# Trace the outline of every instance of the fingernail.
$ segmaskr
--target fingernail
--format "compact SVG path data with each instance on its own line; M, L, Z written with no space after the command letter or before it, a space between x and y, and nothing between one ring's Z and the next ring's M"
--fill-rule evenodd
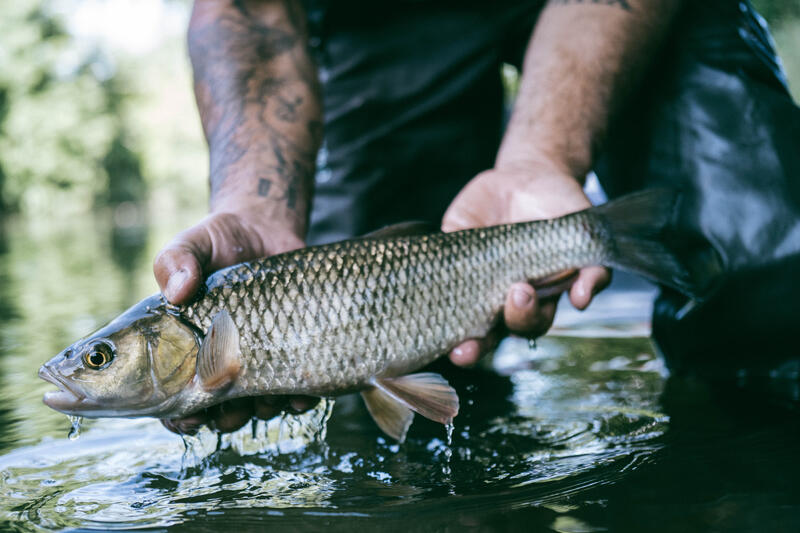
M455 357L461 357L464 355L464 351L463 348L459 347L456 347L456 348L452 350L452 355Z
M526 307L530 305L532 301L532 296L529 292L519 289L512 289L512 301L514 305L521 308Z
M188 271L181 269L172 273L168 280L164 293L165 297L171 302L175 302L177 295L189 276Z

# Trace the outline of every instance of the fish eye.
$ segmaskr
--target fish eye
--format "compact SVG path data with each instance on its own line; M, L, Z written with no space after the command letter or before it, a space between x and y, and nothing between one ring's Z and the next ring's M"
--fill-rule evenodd
M104 368L110 364L113 359L113 354L109 346L103 343L101 343L96 345L84 355L84 363L90 368L97 370Z

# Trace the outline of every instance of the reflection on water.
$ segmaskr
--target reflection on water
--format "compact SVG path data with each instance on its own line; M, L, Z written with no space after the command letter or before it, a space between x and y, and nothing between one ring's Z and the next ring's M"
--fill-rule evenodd
M184 442L152 420L85 420L80 439L68 440L70 420L41 404L41 394L52 387L36 378L36 369L48 357L156 288L149 267L156 248L186 221L161 219L157 230L136 223L125 227L110 213L93 220L75 219L52 224L10 222L0 240L0 530L33 531L68 528L106 530L150 527L197 531L263 530L268 527L298 530L352 529L355 524L409 530L478 528L571 531L620 531L706 529L794 530L800 525L794 453L800 427L794 417L741 394L714 390L699 383L667 377L647 338L622 334L643 330L642 315L627 324L616 314L612 337L570 336L570 326L562 324L558 336L543 338L533 350L526 342L510 339L486 365L472 370L440 368L461 395L462 407L449 443L445 429L418 416L403 446L382 437L357 396L345 396L303 415L252 424L220 439L208 431ZM619 292L607 302L621 301Z
M472 510L535 505L556 505L596 485L608 483L641 464L661 446L657 441L667 428L668 418L656 409L664 379L645 339L616 340L613 359L605 359L605 343L591 340L544 339L533 352L522 342L507 345L496 371L462 371L448 376L461 394L464 407L448 447L443 427L417 419L404 446L389 442L380 435L356 398L345 398L338 402L324 439L318 436L329 413L326 404L303 416L304 422L278 418L218 439L208 431L191 440L185 452L180 438L169 434L155 421L98 420L78 441L65 441L65 419L54 425L55 434L6 454L0 461L2 491L9 496L0 505L7 521L23 521L30 527L106 527L163 526L191 521L224 510L278 516L384 516L393 521L414 508L424 512L433 505L461 505ZM621 348L634 356L630 360L618 353Z

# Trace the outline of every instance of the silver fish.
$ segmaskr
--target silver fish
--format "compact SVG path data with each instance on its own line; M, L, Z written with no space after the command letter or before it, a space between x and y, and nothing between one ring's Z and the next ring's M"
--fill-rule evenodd
M95 333L75 343L41 367L40 376L60 388L45 395L44 403L64 413L89 417L180 417L229 399L248 396L297 394L331 396L360 391L374 420L386 433L402 442L415 413L449 425L460 408L457 394L439 374L414 373L465 339L485 336L501 311L508 287L516 281L542 279L570 270L598 264L631 270L687 293L694 293L706 277L691 276L660 238L677 196L666 191L649 191L555 219L466 230L453 233L421 232L408 226L389 228L362 238L302 249L226 268L211 275L194 303L180 307L171 306L158 294L145 299Z

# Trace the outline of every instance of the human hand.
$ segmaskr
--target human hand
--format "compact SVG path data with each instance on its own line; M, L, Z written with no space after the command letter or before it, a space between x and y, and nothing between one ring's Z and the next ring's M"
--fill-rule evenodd
M487 170L473 178L461 191L445 213L441 230L448 232L470 228L550 218L581 210L591 206L579 182L559 169L542 163L527 163L523 166ZM543 284L516 283L509 289L503 310L503 322L484 338L466 340L450 352L450 359L455 364L464 366L474 364L481 355L495 346L504 332L503 324L510 332L532 339L545 333L552 325L560 293L568 287L570 301L577 308L583 310L589 305L594 295L610 283L610 270L603 267L586 267L574 274L566 273Z
M179 234L159 252L154 263L154 275L168 302L178 305L190 302L207 275L221 268L245 261L300 248L304 245L303 240L291 231L281 227L265 224L261 216L244 211L239 213L221 212L211 214L192 227ZM302 396L264 396L239 399L223 403L180 419L162 420L162 424L168 429L177 433L194 434L203 424L222 432L234 431L248 422L253 416L268 420L283 411L298 413L309 409L317 403L318 398Z

